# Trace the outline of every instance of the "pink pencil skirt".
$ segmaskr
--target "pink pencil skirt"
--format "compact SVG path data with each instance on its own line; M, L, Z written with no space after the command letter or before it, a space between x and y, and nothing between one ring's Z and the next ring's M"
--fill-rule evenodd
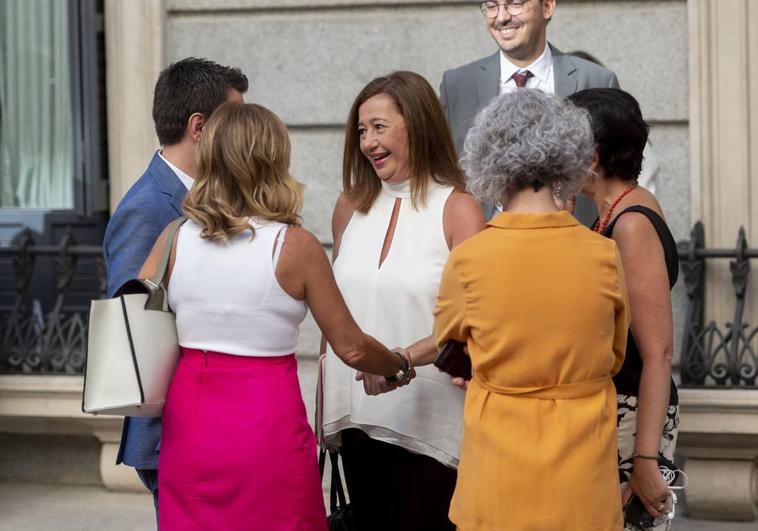
M325 531L327 527L318 468L315 437L308 423L297 376L297 365L294 355L275 357L246 357L182 348L181 360L170 386L164 411L159 463L159 527L161 531L220 530Z

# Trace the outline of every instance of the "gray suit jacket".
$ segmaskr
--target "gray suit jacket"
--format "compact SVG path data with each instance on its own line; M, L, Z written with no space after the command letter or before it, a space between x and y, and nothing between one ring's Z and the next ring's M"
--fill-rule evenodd
M479 111L491 100L499 95L500 75L500 50L492 55L454 69L444 72L440 89L440 99L450 124L458 153L462 154L465 137ZM590 88L619 88L618 80L614 73L594 63L561 52L550 44L553 59L555 94L559 97L564 98L579 91ZM585 226L593 222L597 214L594 206L587 198L579 197L574 214ZM485 205L485 213L489 219L494 211L492 205Z

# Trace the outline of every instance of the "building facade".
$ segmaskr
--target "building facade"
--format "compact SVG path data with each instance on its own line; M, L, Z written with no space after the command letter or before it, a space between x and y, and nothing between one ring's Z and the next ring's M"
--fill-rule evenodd
M293 144L292 174L306 185L304 223L330 248L330 214L341 187L341 163L344 122L355 94L372 78L396 70L416 70L437 87L445 70L495 52L476 2L457 0L166 0L106 0L102 3L70 0L70 11L88 6L101 15L105 78L102 89L100 137L82 141L83 146L98 142L108 159L86 190L92 206L76 210L76 201L66 203L80 220L97 220L103 207L103 180L108 184L107 202L112 210L130 185L140 176L157 146L151 118L152 89L159 71L169 63L190 55L241 67L251 81L246 101L260 103L277 113L288 126ZM549 40L561 51L582 50L591 53L616 72L622 87L637 97L651 129L651 143L661 166L656 189L676 239L689 241L694 223L702 221L705 248L735 249L739 227L744 226L748 243L758 237L758 217L750 208L758 203L758 187L751 185L751 176L758 174L758 39L747 30L758 28L758 3L749 0L561 0L548 31ZM690 511L694 516L755 520L758 500L758 394L754 377L718 383L709 373L682 391L682 431L680 446L691 481L687 493ZM725 352L733 347L745 358L748 373L758 365L753 330L747 325L742 342L731 340L723 323L734 322L739 299L728 257L694 263L705 267L700 322L691 341L691 310L698 282L681 280L674 291L678 365L708 341L721 333ZM31 384L30 376L5 376L0 382L0 431L31 431L38 393L55 392L63 380ZM113 427L63 412L59 427L80 422L78 433L94 433L102 443L102 480L114 489L129 484L124 475L107 467L118 437ZM317 354L319 334L311 322L303 333L299 350L304 357ZM756 313L756 288L747 283L741 320L749 324ZM706 365L717 366L718 352L708 352ZM69 379L67 400L71 402L77 383ZM71 105L72 113L82 121L85 111ZM0 221L12 212L0 202ZM17 222L10 240L29 222ZM12 412L10 402L27 413ZM720 328L706 326L712 319Z

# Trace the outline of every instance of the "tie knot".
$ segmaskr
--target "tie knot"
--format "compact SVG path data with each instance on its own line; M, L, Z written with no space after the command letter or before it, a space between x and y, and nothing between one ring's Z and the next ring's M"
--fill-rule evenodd
M529 70L522 72L516 72L511 76L514 80L517 87L521 88L525 87L528 79L534 76Z

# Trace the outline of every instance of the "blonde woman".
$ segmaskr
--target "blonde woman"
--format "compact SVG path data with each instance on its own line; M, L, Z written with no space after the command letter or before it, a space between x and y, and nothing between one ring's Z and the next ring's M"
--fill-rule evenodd
M197 178L183 205L188 219L173 242L168 281L169 303L176 314L181 360L170 387L164 412L159 481L160 499L159 524L161 530L216 529L291 531L327 530L317 464L315 438L307 420L299 386L294 355L299 326L309 308L338 356L353 368L404 382L409 362L360 331L344 303L322 248L314 236L300 227L301 186L289 174L290 145L285 125L272 113L259 105L227 103L217 109L205 126L200 142ZM144 278L152 276L167 238L164 230L139 274Z

